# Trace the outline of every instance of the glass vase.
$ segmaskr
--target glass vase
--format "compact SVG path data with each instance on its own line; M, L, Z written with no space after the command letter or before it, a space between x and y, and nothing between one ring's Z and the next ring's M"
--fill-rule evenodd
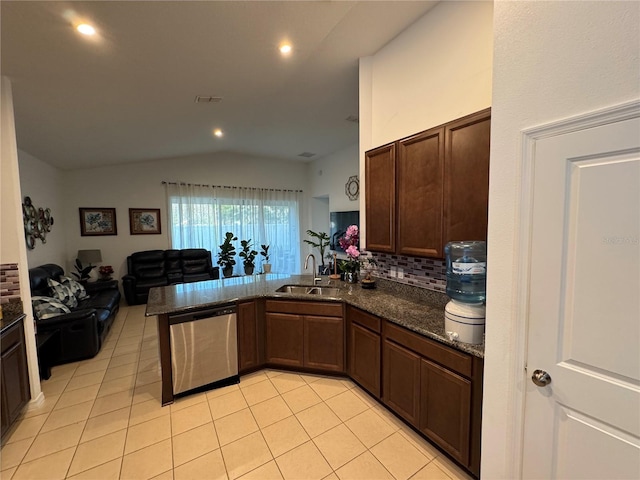
M350 284L354 284L358 283L358 273L356 272L346 272L345 275L345 282Z

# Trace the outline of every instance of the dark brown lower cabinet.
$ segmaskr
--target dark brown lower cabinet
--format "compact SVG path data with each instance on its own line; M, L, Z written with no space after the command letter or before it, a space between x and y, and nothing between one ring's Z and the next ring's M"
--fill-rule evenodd
M258 301L250 301L248 302L239 302L237 306L238 346L238 369L240 374L259 368L264 363L263 359L264 341L263 336L262 319L258 312L259 305Z
M1 401L0 409L1 425L0 431L3 435L20 414L23 408L30 399L30 390L23 325L23 317L17 321L3 332L0 338L1 351L0 360L0 379Z
M303 346L303 321L300 315L274 313L266 313L265 317L266 327L266 359L267 363L277 365L302 367L304 365Z
M343 318L333 317L304 316L304 344L303 348L304 366L309 368L320 369L328 371L344 372L344 323Z
M335 372L344 372L345 368L343 307L339 303L274 300L266 300L266 362L271 365L301 367L320 371Z
M383 322L383 400L386 405L478 477L480 470L480 449L483 360L417 334L390 322Z
M380 360L381 342L380 335L352 322L350 325L349 340L349 376L372 394L378 398L381 396L381 383L380 379L381 365Z
M464 378L428 360L421 359L420 386L421 393L420 418L419 427L422 432L432 439L455 458L463 464L468 466L469 460L470 437L471 395L471 382Z
M409 350L386 339L384 343L383 362L384 367L383 374L383 400L388 406L414 426L418 426L420 410L420 368L421 358Z

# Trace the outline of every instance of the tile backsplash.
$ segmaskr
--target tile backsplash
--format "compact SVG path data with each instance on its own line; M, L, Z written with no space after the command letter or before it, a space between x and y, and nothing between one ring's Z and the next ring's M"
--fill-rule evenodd
M0 264L0 303L3 304L8 303L13 300L20 300L20 289L18 265L14 263L10 264Z
M368 252L378 264L375 276L393 281L440 292L446 292L446 268L444 260L439 260L373 252ZM403 270L401 274L402 278L398 275L399 269Z
M23 313L23 306L20 295L19 269L15 262L10 264L0 264L0 308L1 310L0 319L14 318Z

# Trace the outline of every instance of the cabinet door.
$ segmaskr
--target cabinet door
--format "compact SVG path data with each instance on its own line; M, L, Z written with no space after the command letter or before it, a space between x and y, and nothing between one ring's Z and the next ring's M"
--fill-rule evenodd
M332 317L304 316L304 366L306 367L338 372L344 372L344 322L342 318Z
M450 371L427 360L423 359L421 363L421 389L420 430L463 464L469 465L471 398L471 382Z
M349 337L349 375L364 388L377 397L380 398L380 372L381 368L380 359L381 342L380 335L373 332L356 324L351 323Z
M366 238L366 249L371 251L395 253L395 210L396 188L395 184L396 162L396 147L394 143L367 152L365 156L365 170Z
M487 233L490 142L490 108L451 123L446 126L445 138L444 231L444 242L470 240L486 240Z
M9 329L2 337L1 344L2 352L0 361L2 404L2 408L5 410L2 424L5 428L13 422L19 415L23 407L30 398L30 392L26 354L24 342L23 326L21 321Z
M443 257L443 241L442 232L443 200L444 150L444 127L432 129L399 142L398 150L397 173L397 254L428 257Z
M266 323L266 362L277 365L296 366L303 367L303 317L298 315L267 313L265 317Z
M253 301L238 304L237 312L238 326L238 367L239 373L255 368L259 365L258 338L258 328L256 303Z
M384 369L383 376L384 402L393 410L414 426L418 426L420 406L420 357L414 353L394 343L384 340L383 365Z

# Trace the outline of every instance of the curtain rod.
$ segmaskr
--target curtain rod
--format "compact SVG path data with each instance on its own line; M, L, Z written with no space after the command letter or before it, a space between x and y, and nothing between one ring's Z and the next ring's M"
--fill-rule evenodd
M164 185L182 185L186 186L209 187L214 188L237 189L260 190L269 191L282 192L286 192L303 193L303 190L281 189L268 188L252 187L244 187L232 186L218 185L198 184L194 184L182 182L174 182L162 181L161 183Z

